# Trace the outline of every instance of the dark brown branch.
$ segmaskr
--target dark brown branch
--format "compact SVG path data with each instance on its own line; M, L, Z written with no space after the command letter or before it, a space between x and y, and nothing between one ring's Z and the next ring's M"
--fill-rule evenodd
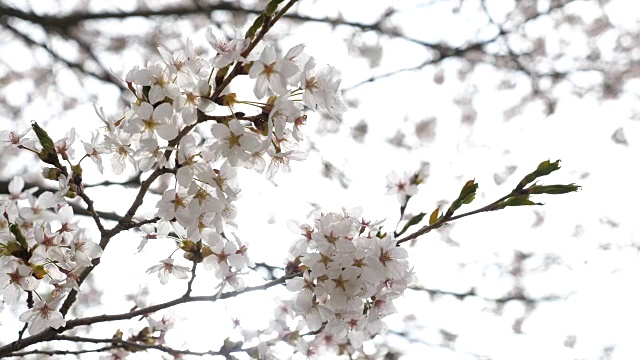
M226 357L233 353L250 351L254 349L254 347L242 349L226 349L223 345L218 352L212 350L199 352L195 351L175 349L164 345L149 344L119 339L107 339L91 338L76 336L66 336L60 335L51 340L58 341L68 341L80 343L109 343L113 345L107 349L121 348L128 349L158 350L171 355L184 355L203 356L207 355L214 356L224 356Z
M101 235L105 232L105 229L101 222L100 216L95 209L93 205L93 202L84 191L81 186L78 186L77 191L78 196L84 201L87 206L86 210L93 219Z
M76 327L90 325L98 323L130 319L152 313L181 304L196 302L213 302L224 299L237 297L239 295L250 292L265 290L280 284L284 284L286 280L296 277L301 276L300 272L284 276L275 280L269 281L261 285L251 287L247 287L241 290L227 292L215 295L207 296L192 296L182 297L163 303L154 305L141 309L125 313L110 315L101 315L76 319L67 321L66 325L57 329L49 328L37 334L33 335L21 340L12 342L4 346L0 347L0 358L10 356L15 352L37 343L54 340L58 334Z
M459 300L462 300L468 297L478 298L490 302L494 302L499 304L503 304L512 301L519 301L531 304L543 302L566 300L566 296L551 295L538 298L530 298L521 293L514 294L496 298L489 298L478 295L475 288L472 288L465 292L457 292L445 291L438 289L427 288L422 286L409 286L408 288L415 291L419 291L428 293L432 297L439 295L449 295L453 296Z
M107 346L95 349L75 350L33 350L21 352L15 352L7 356L16 357L22 357L30 355L46 355L50 356L59 355L78 355L90 353L96 353L105 352L114 349L121 348L118 346Z
M194 261L192 266L191 273L191 277L189 280L187 285L187 289L184 295L182 296L186 297L189 297L192 291L192 286L196 276L196 272L197 266L198 263Z
M205 14L217 11L224 11L239 12L251 14L261 14L262 10L251 9L238 6L228 3L223 2L213 5L204 5L196 7L184 7L174 6L156 10L146 9L138 9L128 12L116 12L90 13L76 12L65 15L43 16L10 7L4 5L0 5L0 16L6 16L20 19L38 24L44 27L52 27L62 29L76 26L83 22L110 19L123 19L135 17L141 17L145 18L158 17L181 16Z

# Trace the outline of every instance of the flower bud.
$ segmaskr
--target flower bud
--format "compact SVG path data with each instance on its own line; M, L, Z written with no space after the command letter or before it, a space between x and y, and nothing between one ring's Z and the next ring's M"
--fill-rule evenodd
M61 171L56 168L52 168L46 167L42 169L42 175L45 179L57 181L60 175L61 175Z

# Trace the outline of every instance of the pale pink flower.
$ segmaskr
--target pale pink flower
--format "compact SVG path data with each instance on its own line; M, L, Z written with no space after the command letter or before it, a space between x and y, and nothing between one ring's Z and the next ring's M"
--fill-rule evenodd
M147 273L151 273L158 272L158 277L163 285L167 283L169 279L170 274L174 276L179 279L188 279L189 268L185 266L178 265L174 265L174 259L169 258L160 261L160 264L150 267L147 271Z
M173 111L172 105L168 103L163 103L155 107L149 103L145 102L133 108L136 115L128 121L125 131L132 134L141 133L152 135L156 133L162 138L166 140L171 140L177 136L179 130L174 121L172 121Z
M6 130L0 131L0 151L1 151L8 147L13 148L17 148L20 146L25 146L29 138L24 137L32 128L27 128L21 132L13 131Z
M55 142L55 149L57 153L61 155L62 159L66 160L73 159L75 154L74 150L72 146L76 139L76 135L75 128L71 128L71 130L61 139Z
M213 33L212 27L209 27L206 32L206 39L218 54L212 59L212 65L217 68L221 68L235 61L244 62L245 58L240 54L245 50L251 40L246 38L242 34L238 34L238 37L229 41L217 38Z
M71 250L73 255L73 259L79 266L84 267L92 266L91 260L97 258L101 256L103 251L101 247L96 243L88 239L85 235L83 230L81 230L76 232L73 239L71 243Z
M288 79L293 76L298 72L298 68L294 63L287 59L277 59L274 46L267 45L263 50L259 59L255 61L249 72L250 78L255 79L254 93L259 100L264 97L269 87L278 95L283 95L287 93Z
M54 309L54 303L48 303L43 300L36 300L36 301L33 307L20 315L18 320L29 323L29 334L34 335L50 327L56 329L65 325L66 321L60 312Z
M190 221L187 196L181 192L178 192L174 189L168 189L163 195L161 200L155 205L158 209L156 215L167 221L171 221L174 217L185 224L186 224Z
M221 157L225 157L232 166L236 166L245 162L249 159L251 153L257 149L260 145L260 141L256 134L246 131L244 127L237 119L229 121L228 125L217 123L213 124L210 130L217 141L210 146L207 150L210 154L207 158L212 160Z
M189 79L180 84L183 92L180 96L175 99L174 104L175 109L179 110L185 125L189 125L194 124L197 120L197 109L207 114L212 113L216 107L215 103L206 97L209 95L210 89L209 83L203 79L197 81L197 82L190 78Z
M87 155L89 155L91 159L97 166L100 173L102 174L104 169L102 162L101 154L106 152L106 149L103 148L102 144L99 143L99 134L96 132L92 134L90 143L82 141L84 149Z
M7 266L0 271L0 291L3 295L4 302L10 305L14 305L19 301L23 291L31 291L36 290L39 284L39 280L32 276L32 269L28 266L12 261Z

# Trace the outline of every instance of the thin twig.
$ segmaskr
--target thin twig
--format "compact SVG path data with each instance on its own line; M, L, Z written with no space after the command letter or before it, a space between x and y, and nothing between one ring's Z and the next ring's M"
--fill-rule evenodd
M196 275L197 262L194 261L192 266L191 273L191 277L188 282L187 285L187 289L183 297L189 297L192 291L192 285L195 279Z
M442 217L432 224L423 227L417 231L405 237L398 240L396 245L399 245L405 242L418 238L418 237L428 233L433 230L440 227L445 224L458 219L478 213L492 211L496 209L496 205L509 198L517 194L513 191L508 194L495 201L490 204L478 209L454 216L446 217Z

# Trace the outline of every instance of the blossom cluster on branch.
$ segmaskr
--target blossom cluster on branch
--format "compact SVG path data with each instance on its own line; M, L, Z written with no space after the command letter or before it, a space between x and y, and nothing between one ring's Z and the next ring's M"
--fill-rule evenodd
M243 349L241 344L230 345L225 351L243 351L261 358L278 358L271 350L274 341L284 341L306 357L327 351L350 355L362 350L362 345L385 328L382 319L395 311L392 301L401 295L414 279L406 249L397 246L455 219L482 211L493 211L507 206L534 205L527 196L542 193L558 194L578 190L576 185L525 186L559 168L558 162L544 162L508 195L481 210L453 216L458 208L473 201L478 184L469 180L446 213L437 208L429 218L429 225L402 239L395 239L424 218L424 212L409 220L401 232L384 233L379 223L364 220L359 209L337 213L320 213L312 223L293 226L303 236L292 245L285 276L256 287L245 287L243 277L253 266L247 244L236 235L236 201L240 192L238 169L242 167L266 174L269 180L279 171L290 171L289 161L305 159L302 128L310 111L321 110L338 120L346 108L340 94L340 73L330 65L316 70L314 58L304 53L304 45L297 45L280 55L272 45L265 45L259 53L254 50L271 26L294 4L292 0L276 13L280 0L272 0L247 33L230 40L217 38L211 28L205 36L217 55L208 60L195 52L190 41L175 53L159 47L162 60L129 70L124 80L134 99L119 118L112 118L96 107L96 112L103 124L78 151L74 128L55 143L37 122L31 123L35 139L28 138L29 131L0 133L0 150L9 146L34 153L47 165L41 175L58 183L57 191L24 190L24 180L18 176L11 181L8 195L0 195L0 290L5 304L16 307L26 293L26 308L18 318L26 324L15 342L0 347L0 357L41 341L70 339L57 335L69 329L102 321L130 319L141 314L148 317L150 325L125 340L120 329L113 336L111 355L121 358L130 352L132 342L167 352L163 337L172 326L171 318L155 321L147 316L158 311L192 301L214 301L285 283L294 294L280 309L268 332L276 336L263 342L259 335L246 332L245 342L259 339L257 346ZM185 295L166 303L149 305L141 295L130 314L106 315L68 320L67 314L81 288L113 237L128 229L138 229L144 234L138 250L144 249L149 240L177 235L176 251L147 269L165 285L171 276L188 281ZM82 162L89 157L103 174L103 157L109 157L112 173L121 174L129 167L146 177L126 214L110 229L106 228L84 188ZM426 168L406 178L390 177L389 192L397 195L403 215L408 201L427 177ZM174 180L157 201L155 214L149 218L135 215L153 182L165 174ZM216 292L210 296L191 296L191 290L199 266L214 273L218 281ZM90 230L79 227L67 198L81 198L96 225L99 241ZM240 75L253 80L254 99L246 100L229 90L229 84ZM173 256L178 253L193 264L191 268L175 264ZM237 110L240 105L257 109L253 115ZM27 327L31 337L22 339Z
M325 339L328 334L337 353L340 346L358 349L363 343L384 328L381 319L395 311L392 301L402 294L414 277L407 261L408 254L406 249L398 247L392 234L382 234L377 224L359 218L361 210L355 209L349 212L323 214L316 218L313 227L306 224L300 226L303 238L295 242L291 249L291 255L296 256L294 261L303 272L303 276L287 280L287 288L296 293L291 307L295 313L303 316L310 331L317 331L324 325L323 333L318 339Z

